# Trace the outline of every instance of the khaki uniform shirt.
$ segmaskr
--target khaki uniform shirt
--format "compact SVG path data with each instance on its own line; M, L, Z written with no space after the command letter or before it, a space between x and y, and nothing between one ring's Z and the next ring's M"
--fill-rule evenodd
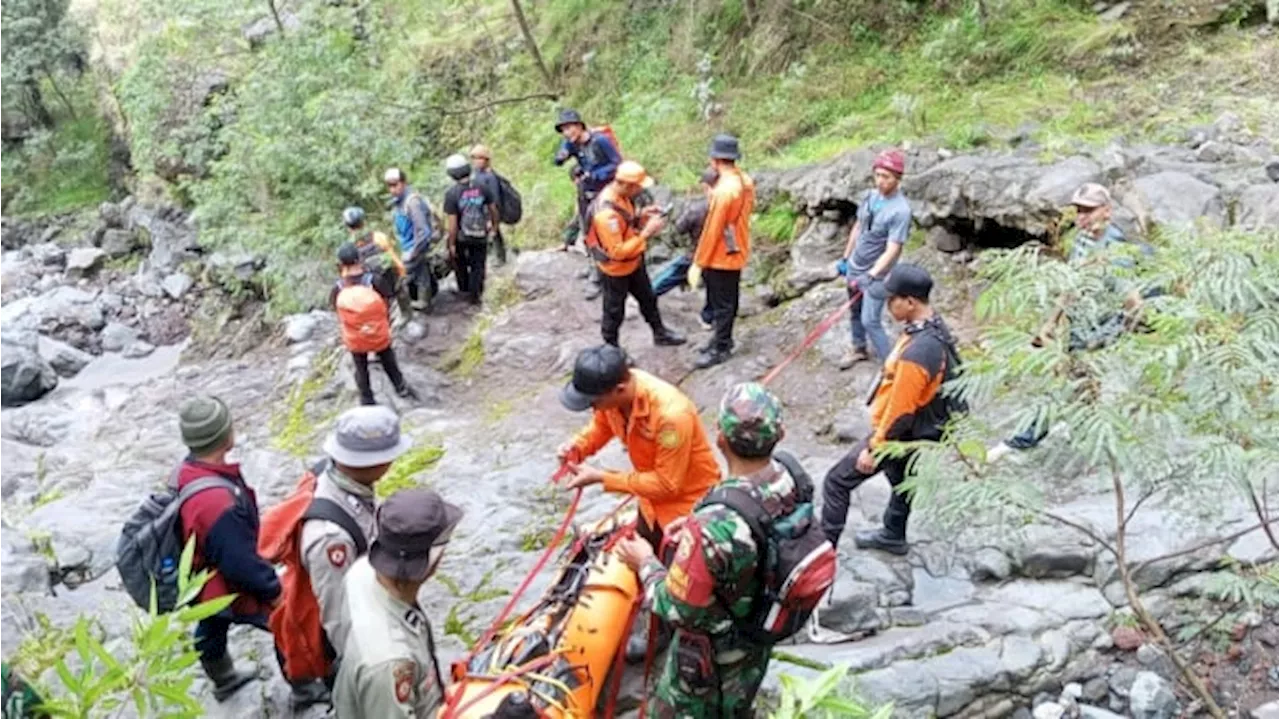
M345 643L348 627L343 610L343 580L346 573L358 558L356 543L341 526L328 520L310 519L303 524L300 543L303 563L309 577L320 608L322 624L331 645L340 658ZM328 470L317 478L315 497L331 500L345 510L363 530L367 546L372 543L376 532L374 488L362 485L343 475L331 464Z
M419 607L407 604L394 597L377 581L376 574L366 558L359 558L349 570L345 579L346 597L345 605L350 625L333 694L336 719L393 719L402 718L425 719L434 715L443 698L442 678L435 655L433 637L429 623Z

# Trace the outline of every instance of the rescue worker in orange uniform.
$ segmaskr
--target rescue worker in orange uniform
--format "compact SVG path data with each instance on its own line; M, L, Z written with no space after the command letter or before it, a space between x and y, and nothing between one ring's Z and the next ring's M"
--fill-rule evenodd
M676 387L644 371L631 368L626 353L613 345L584 349L577 357L572 379L562 390L561 403L575 413L593 409L593 419L576 437L559 448L557 457L568 465L572 474L569 488L601 484L605 491L628 493L637 497L641 516L640 533L657 549L664 525L688 513L708 489L719 481L720 470L693 402ZM620 439L626 448L633 467L631 471L604 470L582 463L615 438Z
M625 315L625 302L628 294L636 298L642 315L651 328L655 344L661 346L683 345L686 338L664 327L656 297L644 261L647 241L664 227L665 221L656 207L650 207L639 213L635 210L633 198L654 183L642 166L632 160L619 164L614 179L593 202L586 242L588 252L596 262L601 273L602 301L602 336L606 343L617 346L620 328Z
M712 315L713 337L702 349L695 366L705 368L726 362L734 346L733 327L738 309L741 274L748 261L750 252L750 217L754 208L755 192L753 180L736 165L741 155L737 137L722 133L713 139L709 154L713 168L718 172L718 179L711 194L707 218L697 244L689 274L689 285L695 289L703 279L706 283L706 299Z
M567 487L572 489L600 483L605 491L633 494L638 500L640 518L636 532L657 551L661 547L664 527L676 519L690 514L698 501L720 480L720 470L694 403L676 387L648 373L632 368L626 354L618 347L608 344L582 351L577 357L571 381L561 390L561 403L571 411L593 410L592 420L575 438L560 447L556 456L567 465L572 475ZM617 437L625 446L633 467L631 471L602 469L582 463ZM644 630L633 634L626 648L627 661L636 662L645 657L648 641ZM670 639L670 627L660 623L655 649L662 649Z

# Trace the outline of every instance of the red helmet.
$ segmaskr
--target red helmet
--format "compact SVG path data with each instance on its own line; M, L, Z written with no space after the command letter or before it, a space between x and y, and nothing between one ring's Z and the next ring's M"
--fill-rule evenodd
M873 164L873 169L884 169L899 176L904 175L905 163L905 157L903 151L896 149L891 149L880 152L877 156Z

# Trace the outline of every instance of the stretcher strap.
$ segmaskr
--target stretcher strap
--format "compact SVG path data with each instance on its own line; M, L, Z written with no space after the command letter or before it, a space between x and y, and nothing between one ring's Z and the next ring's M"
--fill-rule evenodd
M809 333L795 350L776 366L761 380L761 384L767 385L773 381L781 372L785 368L802 354L837 322L843 313L862 297L862 291L852 284L854 290L848 301L827 316Z

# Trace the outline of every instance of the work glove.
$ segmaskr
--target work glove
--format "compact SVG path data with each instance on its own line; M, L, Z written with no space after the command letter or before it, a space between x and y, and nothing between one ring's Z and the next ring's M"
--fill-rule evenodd
M836 269L840 277L848 277L848 262L847 258L840 258L836 264Z
M702 267L701 267L695 263L690 266L687 277L687 281L688 285L691 290L696 290L700 287L702 279Z

